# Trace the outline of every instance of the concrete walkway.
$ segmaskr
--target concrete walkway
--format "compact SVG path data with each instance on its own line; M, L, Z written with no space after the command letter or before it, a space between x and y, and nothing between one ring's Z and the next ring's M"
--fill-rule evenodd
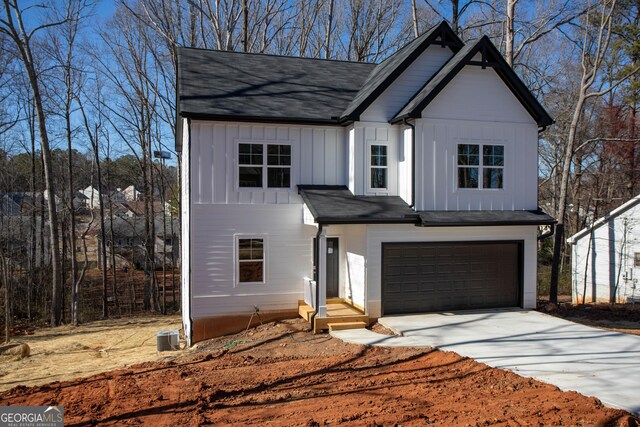
M517 310L492 310L487 311L444 313L386 317L379 319L379 323L402 335L395 338L375 333L369 330L349 330L332 332L333 336L357 344L384 346L427 346L455 352L491 366L509 370L525 377L533 377L547 383L553 384L564 390L574 390L584 395L596 397L609 406L623 409L640 416L640 337L588 327L533 311Z

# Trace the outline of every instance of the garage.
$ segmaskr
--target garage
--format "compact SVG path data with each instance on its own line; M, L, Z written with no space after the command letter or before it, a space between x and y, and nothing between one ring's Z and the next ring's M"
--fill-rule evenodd
M400 243L382 243L382 315L415 313L437 311L479 309L521 306L522 282L522 241L511 242L450 242L444 243L422 242Z

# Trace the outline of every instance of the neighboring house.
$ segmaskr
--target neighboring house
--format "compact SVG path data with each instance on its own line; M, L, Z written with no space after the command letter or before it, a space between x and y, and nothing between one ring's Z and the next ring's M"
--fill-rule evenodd
M572 299L574 303L591 302L640 302L640 194L596 221L591 225L567 239L572 248Z
M123 202L127 200L124 191L119 188L117 190L112 192L111 195L110 200L113 202Z
M141 196L141 192L137 191L134 185L130 185L122 191L125 197L126 202L127 201L136 201L140 200Z
M141 201L128 201L124 202L118 203L116 212L117 216L124 218L145 217L145 202ZM154 216L163 213L161 212L166 212L168 217L170 212L169 210L170 206L165 202L164 206L162 202L153 202L152 208Z
M129 265L139 269L144 267L145 255L145 220L134 215L131 219L127 218L113 217L113 242L111 237L110 223L106 223L107 231L106 236L108 257L107 262L110 268L110 255L112 242L119 266L124 265L125 261ZM179 261L179 247L176 243L180 232L179 222L175 219L172 224L169 219L164 221L160 214L155 219L154 223L156 236L154 244L154 248L156 267L161 268L164 257L165 264L170 267ZM100 244L97 244L98 267L101 267ZM98 228L97 234L99 243L101 235Z
M72 201L74 209L89 208L89 197L88 197L81 191L77 191L74 195L73 201Z
M4 216L16 216L21 214L21 207L19 203L15 201L11 194L3 194L0 197L0 214Z
M486 37L465 45L444 21L378 64L373 64L182 48L178 50L177 150L181 153L183 322L188 343L225 333L246 323L257 308L262 320L294 316L308 304L315 329L331 315L328 308L336 296L369 319L393 314L503 307L535 308L538 225L555 223L552 217L539 212L537 194L537 159L538 133L554 122Z
M78 191L86 197L85 202L85 207L91 209L95 209L99 208L100 198L100 192L92 186L89 186L84 189Z

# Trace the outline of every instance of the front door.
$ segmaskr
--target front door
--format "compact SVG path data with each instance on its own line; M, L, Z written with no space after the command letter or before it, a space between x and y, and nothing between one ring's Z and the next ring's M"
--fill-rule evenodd
M339 297L339 238L327 238L326 271L326 278L327 298L335 298Z

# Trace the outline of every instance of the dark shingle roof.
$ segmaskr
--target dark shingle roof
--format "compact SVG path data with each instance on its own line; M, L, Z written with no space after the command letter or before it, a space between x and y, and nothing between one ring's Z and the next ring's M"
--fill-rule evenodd
M446 227L457 226L482 226L511 225L549 225L553 224L557 221L550 216L540 211L420 211L419 214L421 221L421 225L425 227L435 227L442 226Z
M358 117L404 70L432 44L436 43L445 46L450 46L454 53L461 48L464 44L452 30L444 20L409 43L379 64L371 73L347 108L341 116L358 121Z
M475 42L467 44L452 57L439 72L434 75L426 84L396 115L391 122L396 123L406 118L419 118L424 109L458 73L462 68L468 64L477 53L482 52L488 62L486 66L492 66L511 91L536 121L539 126L547 126L552 124L553 120L505 60L486 35Z
M298 185L299 192L317 223L325 224L372 223L416 223L417 215L402 198L395 196L354 196L346 186L326 186Z
M299 192L305 203L311 212L316 222L320 224L344 224L403 223L426 227L483 226L547 225L555 224L555 219L541 211L526 211L522 210L508 211L415 211L399 196L356 196L345 186L309 185L298 185Z
M186 117L264 120L302 122L336 122L376 64L313 59L186 48L178 48L178 107L181 115Z

